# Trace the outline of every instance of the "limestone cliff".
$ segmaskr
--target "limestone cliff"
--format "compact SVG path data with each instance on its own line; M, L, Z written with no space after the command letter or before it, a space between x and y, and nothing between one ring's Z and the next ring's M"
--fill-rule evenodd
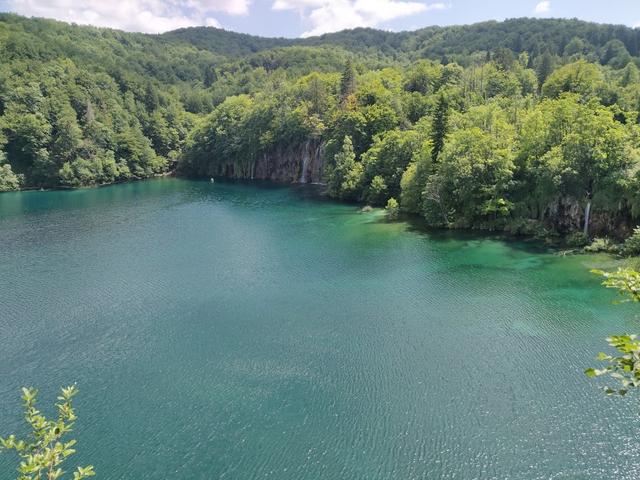
M320 183L323 179L323 171L324 143L317 140L308 140L303 143L276 147L267 152L260 154L251 165L238 165L231 161L210 164L206 172L199 172L204 175L219 176L237 179L260 179L291 183Z

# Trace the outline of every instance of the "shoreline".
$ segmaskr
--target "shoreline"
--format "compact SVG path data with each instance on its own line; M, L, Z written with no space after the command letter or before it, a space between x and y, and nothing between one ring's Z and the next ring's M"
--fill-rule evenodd
M420 214L402 211L396 221L405 222L413 229L424 232L454 232L474 234L488 238L492 236L497 236L516 241L523 241L541 249L548 249L559 255L578 255L590 253L606 253L619 260L623 260L626 258L612 252L590 252L581 247L567 245L566 241L572 233L565 234L550 232L548 237L539 237L533 234L519 233L513 232L507 229L474 227L441 226L428 225ZM319 190L327 184L318 182L310 183L287 182L273 180L237 179L221 177L215 181L231 184L236 183L251 185L259 183L289 188L302 187L315 189L319 199L343 205L350 205L362 212L367 206L384 212L384 206L372 207L365 202L345 201L329 196L325 190ZM174 170L144 178L135 178L108 183L76 187L66 186L47 187L27 187L3 193L30 192L43 192L88 190L164 178L172 178L197 181L208 182L208 178L200 177L181 176ZM594 236L592 240L600 237Z

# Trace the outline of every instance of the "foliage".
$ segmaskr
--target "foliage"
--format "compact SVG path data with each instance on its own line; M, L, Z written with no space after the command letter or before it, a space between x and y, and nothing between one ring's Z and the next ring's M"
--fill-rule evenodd
M637 340L637 335L620 335L606 338L609 345L618 351L619 356L614 356L601 352L596 358L609 364L601 369L589 368L584 372L590 377L594 377L606 375L620 383L622 388L615 389L607 386L603 388L607 394L615 394L624 395L628 392L629 388L634 388L640 386L640 341Z
M589 239L582 231L577 231L567 235L566 240L567 247L580 248L584 247L589 244Z
M584 97L589 97L595 94L597 88L603 80L601 70L595 65L580 59L578 62L566 65L553 72L548 78L543 85L542 90L543 95L547 97L556 98L563 92L576 93Z
M57 419L48 419L36 408L37 390L30 388L22 388L23 407L25 412L25 419L31 429L30 438L22 440L13 435L6 438L0 438L0 445L7 450L15 450L21 459L18 470L20 474L17 480L54 480L62 477L64 473L61 466L69 457L75 453L75 440L62 441L64 437L71 432L77 418L73 406L73 398L78 392L75 386L62 388L56 405L58 413ZM73 479L78 480L95 475L93 466L77 467L73 474Z
M636 256L640 255L640 226L633 229L633 234L625 240L621 250L621 253L626 256Z
M305 39L265 39L212 28L188 28L155 37L2 14L0 20L0 83L0 150L5 154L0 164L0 191L17 188L97 185L159 175L175 168L182 175L251 178L299 171L300 152L324 152L323 178L330 196L384 206L391 197L399 201L401 210L423 215L433 225L569 234L582 229L585 236L614 234L637 222L640 210L640 86L638 82L640 31L573 20L520 19L458 27L437 27L398 33L359 29Z
M605 387L604 389L607 394L625 395L630 389L640 386L640 342L637 335L620 335L607 338L609 345L618 351L618 357L599 352L597 359L607 363L605 367L600 369L590 368L585 371L586 375L590 377L606 376L620 383L620 388ZM604 277L603 285L608 288L616 289L625 301L640 302L640 272L630 269L619 269L615 272L605 272L598 270L592 271Z
M353 149L353 144L350 136L345 136L343 142L341 152L337 153L334 158L335 166L329 178L328 187L331 194L339 198L348 199L354 199L359 188L360 180L362 176L362 165L355 160L355 155Z
M15 190L19 189L21 184L21 176L15 174L12 170L11 165L0 162L0 192Z
M445 137L448 132L448 127L449 107L447 98L444 94L440 94L438 97L433 120L432 135L431 139L433 144L432 155L433 160L436 161L444 145Z
M619 250L619 246L615 244L608 238L594 238L590 244L584 247L584 252L595 253L603 252L608 253L617 253Z
M399 205L396 199L392 197L387 201L387 203L385 209L387 219L391 220L395 220L398 218L399 212Z

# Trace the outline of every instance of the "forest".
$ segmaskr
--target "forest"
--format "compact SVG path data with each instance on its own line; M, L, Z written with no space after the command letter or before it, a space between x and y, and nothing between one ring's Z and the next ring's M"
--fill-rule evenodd
M436 27L397 33L361 28L307 39L267 39L210 28L191 28L160 35L144 35L3 14L0 18L0 190L94 186L172 173L197 177L263 178L322 183L331 197L422 215L428 224L439 227L489 229L545 237L561 234L580 245L597 235L628 237L640 217L640 29L567 20L519 19L456 27ZM321 165L317 178L306 177L303 162L311 145ZM275 154L289 171L255 173Z

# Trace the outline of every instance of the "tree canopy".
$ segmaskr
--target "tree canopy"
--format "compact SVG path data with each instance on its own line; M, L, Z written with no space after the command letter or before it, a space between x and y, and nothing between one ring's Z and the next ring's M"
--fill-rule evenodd
M0 14L0 128L0 190L33 187L80 187L148 177L176 170L184 175L252 178L260 159L312 142L323 156L322 180L333 197L385 206L392 197L403 211L421 214L431 224L452 227L495 228L522 233L541 228L562 232L626 232L637 223L640 149L640 31L619 26L601 25L574 20L520 19L456 27L435 27L400 34L360 28L307 39L266 39L209 28L184 29L162 35L143 35Z

